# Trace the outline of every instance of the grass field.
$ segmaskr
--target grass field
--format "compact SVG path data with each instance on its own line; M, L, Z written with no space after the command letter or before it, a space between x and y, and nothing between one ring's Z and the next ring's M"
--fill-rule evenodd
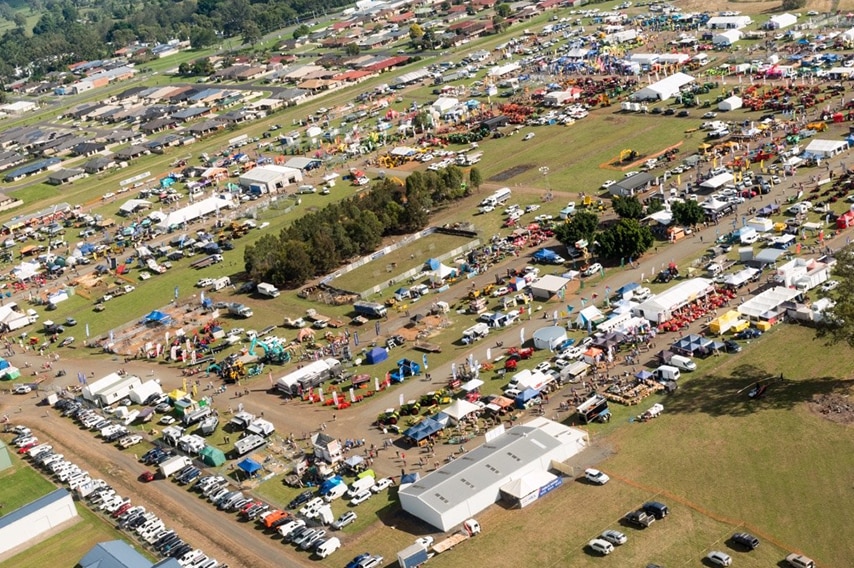
M419 266L431 258L439 256L466 244L470 240L463 237L438 233L433 233L389 253L333 280L331 284L337 287L356 292L360 292L370 286L388 279L395 279L398 274Z
M51 492L56 487L40 475L16 455L17 448L11 445L7 447L12 461L12 467L0 472L0 504L2 513L7 514L36 499Z

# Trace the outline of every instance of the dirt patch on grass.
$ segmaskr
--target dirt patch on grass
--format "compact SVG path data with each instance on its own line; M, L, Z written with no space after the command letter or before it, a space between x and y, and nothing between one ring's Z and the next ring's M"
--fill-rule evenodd
M808 405L811 411L832 422L849 425L854 423L854 402L848 393L842 394L836 393L815 395Z
M503 171L489 178L488 181L499 182L503 182L524 173L538 166L532 164L522 164Z

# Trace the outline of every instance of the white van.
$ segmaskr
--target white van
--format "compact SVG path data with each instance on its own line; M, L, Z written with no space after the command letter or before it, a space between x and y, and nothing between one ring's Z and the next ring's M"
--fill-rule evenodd
M340 540L336 537L332 537L325 541L319 546L314 550L320 559L325 558L340 548L341 544Z
M343 496L348 490L348 485L342 482L337 485L333 486L329 491L324 497L324 500L329 503Z
M366 490L368 490L375 485L376 481L373 476L366 476L356 480L352 483L347 494L348 498L351 498Z
M694 371L697 367L695 362L689 358L681 355L673 355L670 360L670 365L682 370L687 371Z
M657 368L654 373L657 380L668 380L677 381L680 377L680 370L676 367L668 365L662 365Z

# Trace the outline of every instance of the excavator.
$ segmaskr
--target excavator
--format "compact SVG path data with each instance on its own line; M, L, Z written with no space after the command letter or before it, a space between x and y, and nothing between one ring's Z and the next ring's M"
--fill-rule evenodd
M260 360L264 363L284 364L290 361L291 357L290 352L285 349L281 342L275 339L275 338L268 342L261 341L256 336L249 345L248 354L254 354L257 346L262 348L263 354Z

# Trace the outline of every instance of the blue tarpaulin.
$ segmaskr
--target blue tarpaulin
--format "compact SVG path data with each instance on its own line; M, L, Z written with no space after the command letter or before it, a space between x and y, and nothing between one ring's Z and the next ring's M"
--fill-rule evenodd
M416 443L442 430L444 425L431 418L426 418L416 425L409 428L404 432L404 436L416 442Z
M238 463L236 466L246 473L250 475L254 474L262 468L261 464L249 458L246 458Z
M388 354L387 350L381 347L375 347L366 353L365 360L367 364L377 364L382 362L388 359Z
M145 316L144 321L147 323L156 323L165 324L171 321L171 316L157 310L154 310Z

